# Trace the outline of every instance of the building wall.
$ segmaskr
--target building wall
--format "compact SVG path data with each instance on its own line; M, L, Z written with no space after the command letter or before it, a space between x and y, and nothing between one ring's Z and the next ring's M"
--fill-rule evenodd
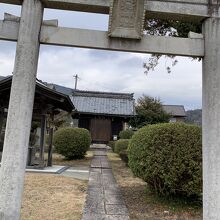
M172 117L171 119L170 117L170 122L173 123L180 122L184 122L185 121L185 117Z
M116 117L96 116L85 116L80 115L79 118L79 126L80 128L84 128L90 131L92 138L93 142L102 143L106 143L111 140L113 140L113 136L117 136L117 138L119 134L123 129L124 119L122 118Z

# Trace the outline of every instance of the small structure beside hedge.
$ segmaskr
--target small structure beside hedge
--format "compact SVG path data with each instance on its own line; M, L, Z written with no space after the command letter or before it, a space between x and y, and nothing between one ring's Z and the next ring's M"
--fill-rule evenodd
M81 128L74 128L69 127L65 128L62 128L55 132L54 137L54 144L56 152L63 155L64 156L68 159L79 159L84 157L91 143L91 136L88 130Z
M182 123L178 123L174 124L170 123L163 123L165 124L160 124L145 126L135 133L130 142L128 150L129 166L135 175L141 178L148 183L148 184L153 191L161 195L174 195L201 198L202 190L202 141L201 128L193 125L189 125Z

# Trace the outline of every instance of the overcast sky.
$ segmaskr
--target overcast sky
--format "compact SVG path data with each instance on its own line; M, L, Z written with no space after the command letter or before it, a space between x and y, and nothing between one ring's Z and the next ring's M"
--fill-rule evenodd
M178 64L172 70L171 74L167 74L166 67L170 65L172 61L169 59L161 59L158 67L146 75L144 72L143 63L149 58L149 54L128 53L85 49L61 47L49 46L41 46L38 73L38 78L44 81L58 84L69 87L74 87L74 80L73 75L78 74L80 78L78 85L78 89L103 91L135 93L136 99L143 94L149 95L155 97L159 97L164 104L173 104L184 105L187 110L192 109L201 108L202 84L202 66L201 62L193 61L189 58L178 57ZM86 13L72 12L46 9L44 15L44 19L59 19L59 26L101 30L108 30L108 16ZM6 76L12 74L14 61L16 44L11 42L0 41L0 75ZM2 20L5 12L11 13L15 15L20 15L20 7L3 4L0 3L0 19Z

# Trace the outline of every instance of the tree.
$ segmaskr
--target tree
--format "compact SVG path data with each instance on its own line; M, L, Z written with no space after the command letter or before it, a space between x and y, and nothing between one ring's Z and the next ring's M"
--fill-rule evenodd
M134 118L130 120L130 125L133 127L140 128L146 125L151 124L162 123L169 122L170 115L166 113L163 109L160 99L154 98L144 95L138 99L135 107L136 113L137 114Z
M53 122L56 128L56 129L64 127L72 127L72 123L73 121L71 114L67 112L61 112L60 114L56 116Z
M152 19L148 19L145 24L145 31L148 35L167 36L177 37L181 37L185 38L188 37L188 34L191 30L192 32L201 33L202 31L202 23L200 22L186 22L171 20ZM154 70L156 66L157 66L162 55L158 54L153 54L144 64L144 68L146 69L145 73L147 74L150 70ZM175 56L167 56L165 57L173 59L172 63L172 67L176 65L178 61L175 59ZM171 71L171 67L167 65L167 70L169 74Z

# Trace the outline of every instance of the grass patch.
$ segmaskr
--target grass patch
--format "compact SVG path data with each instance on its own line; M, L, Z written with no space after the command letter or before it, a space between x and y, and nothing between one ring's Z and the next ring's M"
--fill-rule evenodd
M48 174L26 173L25 178L25 184L21 215L21 220L81 220L86 195L87 185L88 181L80 180L68 177L57 175ZM88 151L86 156L82 159L78 160L67 160L61 155L57 154L53 154L53 165L74 166L74 167L81 166L90 166L92 155L93 155L91 151ZM46 153L44 158L47 158Z
M59 154L55 153L53 155L53 164L55 165L72 166L88 166L89 168L93 154L92 151L87 151L86 156L84 158L80 159L72 160L68 160L63 156Z
M202 215L201 204L197 203L191 203L186 200L174 198L162 198L150 192L146 183L139 178L135 177L130 170L120 158L117 154L109 153L108 156L111 162L113 170L114 175L121 189L127 206L129 210L131 219L144 220L180 220L202 220Z
M196 212L200 212L202 207L202 202L194 199L179 197L162 197L150 191L150 190L147 185L145 191L146 198L146 202L149 202L153 204L160 204L167 208L173 212L178 212L186 210L190 210Z
M87 181L78 180L71 178L56 175L42 174L26 174L25 181L25 187L23 201L22 206L21 219L24 220L81 220L83 207L85 200L87 185Z

